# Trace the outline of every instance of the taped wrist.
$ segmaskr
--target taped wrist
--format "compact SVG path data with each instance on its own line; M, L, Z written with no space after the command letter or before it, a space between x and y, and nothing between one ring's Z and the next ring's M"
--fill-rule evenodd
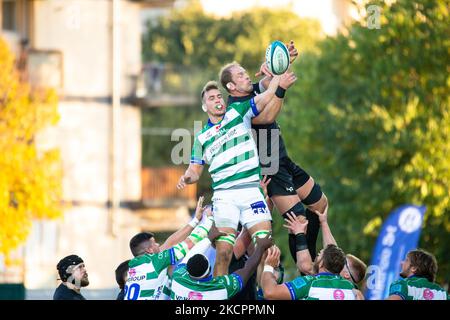
M305 235L304 233L299 233L295 235L295 245L297 253L299 251L301 251L307 249L308 249L306 236Z
M283 88L279 86L278 86L276 90L275 94L278 98L283 99L285 95L286 90Z
M198 225L199 221L198 218L194 217L188 224L189 225L193 228L194 228Z

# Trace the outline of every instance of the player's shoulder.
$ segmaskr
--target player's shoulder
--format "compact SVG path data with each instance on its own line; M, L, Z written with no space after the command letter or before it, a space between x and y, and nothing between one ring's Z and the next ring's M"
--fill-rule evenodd
M399 279L395 281L394 280L391 284L391 287L398 286L402 286L407 285L408 279Z
M309 285L316 279L315 277L310 275L305 275L307 276L300 276L296 278L289 282L292 286L298 289Z
M129 264L128 264L130 268L136 267L143 264L148 263L150 263L152 260L152 256L154 255L148 254L147 253L142 255L141 255L134 258L130 260Z

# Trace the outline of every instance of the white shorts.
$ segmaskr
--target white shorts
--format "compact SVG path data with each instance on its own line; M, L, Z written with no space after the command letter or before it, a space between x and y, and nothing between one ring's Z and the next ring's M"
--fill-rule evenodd
M239 222L247 229L259 222L268 221L272 220L271 215L261 190L257 187L250 187L247 188L219 190L215 191L212 198L213 204L213 211L215 224L217 228L226 227L237 230Z

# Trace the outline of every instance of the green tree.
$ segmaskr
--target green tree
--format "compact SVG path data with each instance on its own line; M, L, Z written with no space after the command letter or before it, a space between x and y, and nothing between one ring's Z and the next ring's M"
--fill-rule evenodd
M272 10L260 8L236 14L229 18L218 19L205 13L198 1L193 1L190 5L169 15L148 23L143 42L143 52L144 60L188 66L194 66L211 71L213 76L217 77L220 67L229 62L236 60L251 72L256 72L264 59L265 50L270 42L278 39L286 42L293 39L300 51L313 49L315 43L322 35L319 23L315 20L300 18L295 14L287 9L279 10Z
M61 216L62 182L62 177L59 150L39 150L36 145L36 134L47 126L56 124L59 119L57 108L57 97L55 92L51 90L31 90L29 85L19 81L19 77L14 65L14 58L5 42L0 37L0 103L0 167L2 171L0 178L0 254L5 254L8 262L8 253L24 242L29 234L33 219L55 218Z
M301 79L291 91L281 118L282 129L292 157L315 176L328 196L330 204L330 220L338 242L346 250L361 256L368 262L382 222L395 207L407 203L427 206L420 246L436 255L439 265L438 280L448 282L450 271L450 208L450 161L448 155L450 151L450 115L449 94L450 78L448 1L411 0L399 0L390 4L374 3L382 9L380 29L368 29L363 21L353 23L345 32L321 42L319 52L303 54L295 68Z
M294 40L301 53L305 50L314 51L314 44L322 35L319 23L314 20L300 18L288 10L281 10L255 9L237 14L232 17L219 19L211 15L206 14L198 1L191 1L187 7L174 11L170 14L156 20L149 21L143 41L143 59L147 62L157 62L166 64L178 70L191 70L189 83L185 86L194 87L193 94L198 97L198 105L193 107L163 108L157 108L143 112L143 128L167 127L172 128L186 128L192 130L194 120L206 122L205 114L201 111L199 93L204 83L211 79L217 79L221 66L234 60L240 62L252 75L258 70L264 58L266 48L271 41L278 39L285 41ZM143 166L150 166L171 165L170 155L172 148L178 142L170 142L170 136L159 136L143 135ZM198 192L210 196L210 179L205 172L200 182Z

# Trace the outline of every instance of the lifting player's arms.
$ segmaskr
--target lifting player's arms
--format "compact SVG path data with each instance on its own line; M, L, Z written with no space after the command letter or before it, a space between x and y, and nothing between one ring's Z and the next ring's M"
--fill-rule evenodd
M211 274L211 267L208 260L204 254L211 244L211 240L218 236L213 234L213 227L209 236L194 247L190 252L183 260L174 273L171 298L174 300L222 300L229 299L238 293L245 285L255 270L265 250L272 245L272 241L268 237L256 239L256 249L250 258L246 261L245 266L229 275L218 276L214 277Z
M274 268L279 265L280 251L278 248L270 248L265 262L264 271L262 275L261 283L265 299L272 300L355 300L359 298L353 284L339 275L345 264L345 255L342 250L334 245L329 245L318 254L315 264L315 269L316 275L310 276L298 277L292 281L278 285L273 272Z
M204 199L200 199L197 207L196 218L189 224L173 235L160 247L151 233L140 233L131 239L130 243L130 247L135 258L129 262L128 277L125 288L125 300L164 300L169 299L170 293L168 274L168 268L184 257L193 246L207 236L213 222L212 216L208 215L204 223L197 225L201 211L201 203ZM184 237L184 240L172 246L169 246L176 240ZM185 232L191 231L187 238L185 238Z

